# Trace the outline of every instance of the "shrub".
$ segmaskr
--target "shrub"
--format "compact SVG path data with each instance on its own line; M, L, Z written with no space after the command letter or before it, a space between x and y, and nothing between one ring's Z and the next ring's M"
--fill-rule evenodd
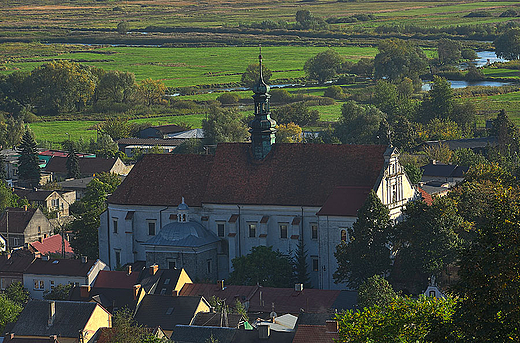
M221 104L226 105L234 104L238 103L239 98L237 94L229 92L225 92L227 93L224 93L218 97L217 98L217 102L218 100Z
M516 17L518 16L518 12L516 10L512 9L508 9L500 14L500 17Z
M336 85L332 85L332 86L327 87L324 92L324 97L327 97L339 100L346 98L342 87Z
M290 93L285 89L272 89L270 92L271 97L271 101L276 102L287 103L291 102L293 97L291 93Z
M479 58L478 57L477 53L472 49L470 48L463 48L461 51L461 55L463 59L467 59L472 60Z
M466 15L465 17L491 17L493 16L491 12L487 11L473 11Z

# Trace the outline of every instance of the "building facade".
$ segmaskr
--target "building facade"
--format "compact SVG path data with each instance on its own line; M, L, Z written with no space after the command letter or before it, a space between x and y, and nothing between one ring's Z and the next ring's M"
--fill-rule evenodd
M214 155L145 155L120 186L108 200L108 210L102 215L99 236L100 258L112 268L135 261L147 261L147 265L158 263L161 268L177 267L186 269L189 275L199 273L182 261L187 252L164 250L165 255L155 261L150 258L154 248L149 244L161 229L178 222L178 206L185 197L191 220L210 232L219 240L210 256L201 257L206 263L208 278L226 278L232 270L232 259L249 253L252 247L264 245L285 253L294 252L299 241L303 242L308 253L308 265L313 287L325 289L346 288L333 282L333 274L338 267L334 254L337 245L343 240L348 241L348 229L355 222L358 209L362 206L370 191L374 190L388 208L392 219L398 218L404 205L419 196L399 163L397 150L391 147L372 145L274 144L276 122L270 118L269 89L261 77L254 89L255 119L250 123L251 143L233 143L219 144ZM186 247L193 254L201 256L201 251Z

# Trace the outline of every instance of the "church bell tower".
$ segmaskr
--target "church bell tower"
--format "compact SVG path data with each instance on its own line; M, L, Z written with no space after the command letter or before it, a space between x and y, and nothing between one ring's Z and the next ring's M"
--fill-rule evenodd
M255 159L260 160L264 159L271 150L272 146L275 142L276 123L270 116L269 100L270 96L269 92L270 88L263 80L262 69L262 58L261 51L260 49L259 60L259 81L253 86L254 111L255 118L250 123L250 129L253 155Z

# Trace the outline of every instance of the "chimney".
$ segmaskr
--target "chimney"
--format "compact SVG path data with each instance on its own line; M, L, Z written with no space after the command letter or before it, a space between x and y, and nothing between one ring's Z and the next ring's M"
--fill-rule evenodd
M15 337L15 334L14 333L10 333L9 336L12 341Z
M45 255L43 257L42 255L42 260L45 261L49 261L49 256Z
M225 287L224 286L224 280L218 280L217 283L219 290L223 291Z
M80 288L80 297L83 299L85 299L89 298L91 287L88 285L81 285Z
M137 300L140 288L141 288L141 285L139 284L137 284L133 286L133 299L136 300Z
M81 256L81 262L84 264L86 264L88 260L88 257L86 256Z
M259 340L260 339L268 339L270 336L270 326L268 325L258 325Z
M301 283L297 283L294 288L296 292L302 292L304 288L304 285Z
M50 335L49 337L49 341L53 343L57 342L57 335Z
M178 294L177 290L173 289L172 292L172 296L174 297L178 296Z
M131 265L129 265L126 267L127 275L130 275L132 271L132 269Z
M326 332L333 333L337 333L339 330L338 326L338 322L335 320L326 320Z
M26 205L23 206L25 212L26 211L28 210L28 206Z
M49 304L49 312L48 325L46 326L50 327L53 325L55 318L55 311L56 313L55 306L55 301L50 301Z
M149 274L151 275L155 275L157 273L159 266L156 264L154 264L149 267Z
M7 253L6 255L7 259L10 259L11 257L11 253Z

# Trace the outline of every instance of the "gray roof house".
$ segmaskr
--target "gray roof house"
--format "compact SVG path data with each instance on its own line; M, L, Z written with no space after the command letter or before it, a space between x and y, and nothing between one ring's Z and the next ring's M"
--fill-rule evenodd
M97 335L98 330L103 327L111 327L111 314L98 304L91 302L49 301L42 301L34 300L29 302L21 313L17 321L14 326L10 331L9 338L44 338L48 339L52 336L57 336L62 342L80 342L85 343L94 342Z

